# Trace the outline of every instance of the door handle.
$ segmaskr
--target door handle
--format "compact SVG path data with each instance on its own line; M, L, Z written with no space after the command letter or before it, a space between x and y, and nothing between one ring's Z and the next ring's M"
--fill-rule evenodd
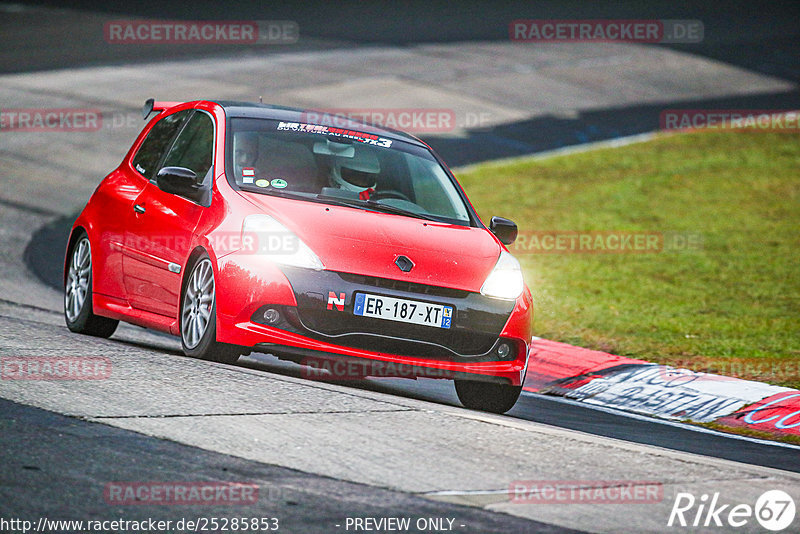
M144 206L143 205L135 204L134 206L134 210L135 212L140 214L144 214L146 210Z

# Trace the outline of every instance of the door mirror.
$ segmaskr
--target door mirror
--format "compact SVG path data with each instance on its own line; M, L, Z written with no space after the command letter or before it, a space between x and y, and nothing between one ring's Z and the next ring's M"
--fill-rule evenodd
M162 168L157 174L156 181L159 188L165 192L195 199L200 191L201 187L196 181L197 177L195 172L187 168L170 166Z
M500 241L502 243L506 245L511 245L516 240L518 233L518 226L511 220L496 216L491 218L490 226L490 230Z

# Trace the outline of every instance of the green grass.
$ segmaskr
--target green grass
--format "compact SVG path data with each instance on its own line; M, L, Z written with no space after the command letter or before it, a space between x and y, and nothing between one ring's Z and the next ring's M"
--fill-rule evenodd
M627 231L699 234L703 241L700 249L642 254L536 254L509 247L521 261L535 301L534 333L543 337L632 357L797 387L800 380L800 139L796 133L729 132L696 132L660 137L653 141L534 161L481 165L457 174L484 221L497 214L516 220L522 236L535 231Z

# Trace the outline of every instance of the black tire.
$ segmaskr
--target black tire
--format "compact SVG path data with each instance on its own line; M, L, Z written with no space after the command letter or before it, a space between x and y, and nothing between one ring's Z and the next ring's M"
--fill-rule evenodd
M513 386L506 384L502 384L456 379L455 384L456 393L463 406L470 409L500 414L508 411L514 406L520 395L523 386Z
M102 338L108 338L114 333L120 321L93 314L92 300L92 264L91 245L86 233L81 233L68 251L68 264L64 287L64 315L66 324L70 331Z
M216 304L214 275L210 260L207 254L203 254L193 262L183 285L181 296L179 315L182 348L185 355L196 358L230 364L236 363L243 351L240 346L217 342L216 337ZM206 294L195 282L197 277L207 280L210 285L210 293ZM206 299L210 296L210 302Z

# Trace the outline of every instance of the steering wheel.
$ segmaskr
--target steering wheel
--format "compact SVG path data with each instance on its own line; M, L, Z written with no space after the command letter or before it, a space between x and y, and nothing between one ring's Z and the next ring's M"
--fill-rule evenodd
M370 196L370 201L375 201L386 198L393 198L411 202L411 201L406 195L401 192L394 190L382 190L373 192Z

